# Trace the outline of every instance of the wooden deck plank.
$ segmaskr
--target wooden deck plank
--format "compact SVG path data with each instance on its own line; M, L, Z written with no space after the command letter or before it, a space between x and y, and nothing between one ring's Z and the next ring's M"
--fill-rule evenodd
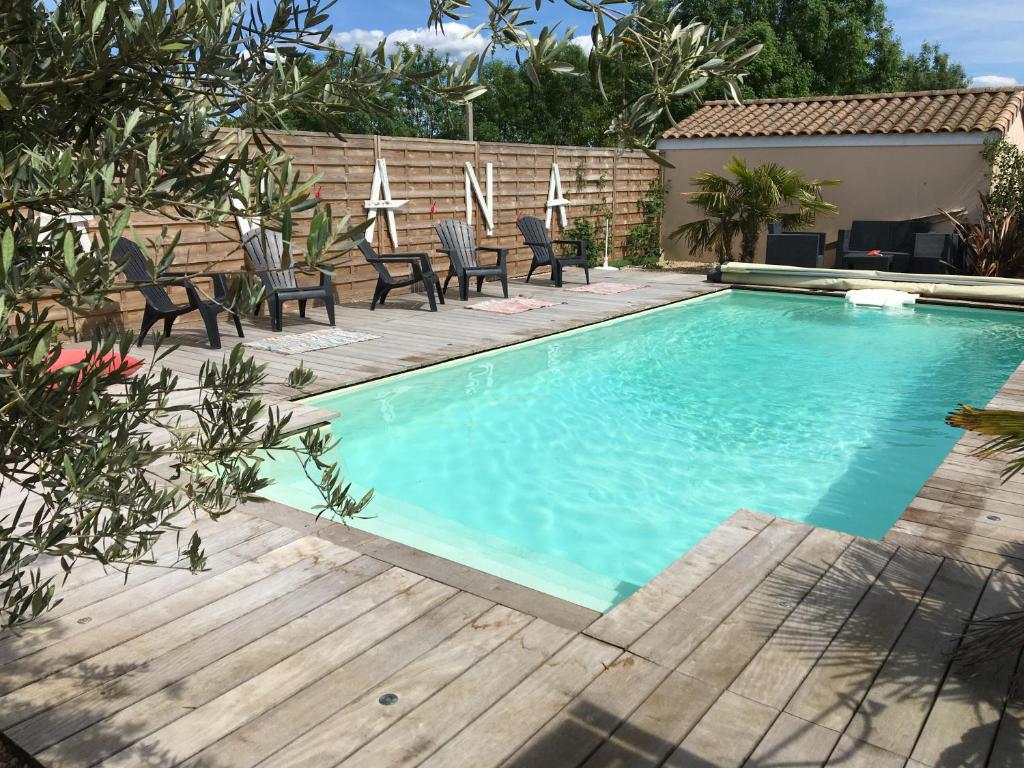
M673 670L640 706L621 723L585 764L583 768L656 768L704 715L721 693L701 681Z
M497 765L507 758L623 653L619 649L584 636L577 636L556 655L544 663L527 678L422 764L431 768L479 768L486 765Z
M10 637L0 644L0 666L58 643L65 643L77 634L88 631L95 632L100 625L123 618L126 605L145 605L183 587L198 583L240 561L234 548L257 537L271 533L275 528L263 520L249 520L225 531L228 535L212 543L207 550L207 571L195 575L183 567L169 572L163 567L139 567L131 569L127 581L123 573L113 572L80 587L61 594L66 603L47 615L31 634Z
M785 708L788 713L839 732L843 732L903 629L935 575L941 563L939 558L919 551L899 550L833 641L822 655Z
M275 630L267 632L196 671L177 675L173 669L158 670L158 689L143 698L133 698L128 706L99 722L95 727L81 731L40 754L47 766L78 766L85 762L92 764L130 746L138 740L181 717L188 708L198 708L328 637L340 638L339 632L349 626L353 635L365 638L349 648L348 653L356 653L380 636L372 632L372 626L385 615L394 615L394 605L378 613L374 611L424 581L420 577L400 569L392 568ZM174 680L169 686L161 676L160 672ZM420 599L421 592L407 600Z
M299 690L276 706L220 738L181 764L194 767L222 764L237 766L251 766L327 720L350 703L362 697L373 702L380 694L370 696L374 687L423 655L429 655L441 644L468 626L471 631L487 622L474 623L493 607L492 603L468 593L458 593L452 598L353 659ZM467 647L463 653L470 653L473 648Z
M1019 687L1024 678L1024 654L1021 654L1016 673L1017 692L1007 702L997 730L996 739L989 757L989 767L994 768L1020 768L1024 760L1024 701L1020 693Z
M311 538L300 540L293 532L277 529L240 545L246 551L237 553L238 563L223 572L210 572L210 577L125 613L120 621L111 622L73 636L67 642L49 646L12 664L13 669L0 679L0 726L6 726L31 713L29 702L57 701L58 692L72 693L81 677L92 679L101 674L117 674L119 661L112 661L113 657L124 658L134 652L136 639L152 640L154 630L176 621L183 631L188 632L188 619L180 620L206 605L252 584L323 549L323 543Z
M665 678L668 671L658 665L627 652L618 657L589 685L503 764L508 768L562 768L579 765L605 741L608 737L648 696Z
M852 540L852 536L825 529L814 529L799 544L695 650L677 669L720 690L728 687L780 626L847 548Z
M205 704L181 712L182 716L105 760L104 764L110 766L162 766L181 762L233 730L276 705L304 687L359 655L430 611L442 606L453 597L454 590L427 582L421 582L343 628L334 632Z
M856 540L850 546L815 586L730 686L733 692L777 709L783 708L894 554L896 548L880 543Z
M871 744L854 739L844 734L838 741L826 765L835 768L904 768L907 758L892 753Z
M851 721L846 733L860 741L869 743L904 758L909 757L930 710L935 696L949 666L948 649L966 620L972 615L987 580L988 571L954 560L945 560Z
M720 621L732 611L810 532L812 528L777 518L687 597L630 647L631 651L673 669L712 632Z
M713 766L717 768L738 768L744 764L764 735L770 728L780 713L774 709L726 690L663 764L665 768L693 768L697 766Z
M531 622L531 617L503 606L496 606L456 634L393 676L379 683L373 695L362 696L263 760L263 764L277 768L303 768L314 765L335 765L394 724L513 636L519 634ZM377 692L397 692L398 698L395 703L383 707L378 701Z
M574 636L573 632L540 620L536 620L468 671L340 764L349 768L400 765L412 768L420 764L535 671L540 665L548 660ZM272 768L272 762L261 768Z
M174 683L288 623L381 573L387 568L384 564L364 556L330 571L312 582L272 599L272 595L265 596L269 602L254 606L243 615L151 661L142 674L121 676L98 687L87 690L65 704L58 720L45 711L9 730L7 734L29 751L38 753Z
M586 634L619 647L627 648L715 572L771 522L772 517L742 511L733 515L657 576L586 629Z
M823 765L828 759L840 737L840 733L819 725L783 712L774 722L745 764L751 768L764 768L791 765Z
M970 666L954 663L944 681L911 756L915 760L926 765L982 766L987 761L1004 708L1011 679L1016 667L1016 659L995 658ZM981 618L1024 607L1024 578L1009 574L995 572L989 581L974 616Z

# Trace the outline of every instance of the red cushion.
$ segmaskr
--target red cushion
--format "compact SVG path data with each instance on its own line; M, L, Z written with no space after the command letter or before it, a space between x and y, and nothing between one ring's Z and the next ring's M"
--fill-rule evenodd
M91 361L90 366L101 367L105 373L119 372L120 376L129 376L134 374L142 367L143 361L130 356L123 356L110 352ZM54 372L67 366L79 364L89 359L90 350L76 349L62 349L60 353L48 367L49 371Z

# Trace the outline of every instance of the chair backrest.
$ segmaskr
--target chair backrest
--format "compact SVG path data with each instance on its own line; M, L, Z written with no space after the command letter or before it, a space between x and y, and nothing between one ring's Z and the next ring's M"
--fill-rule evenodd
M802 267L821 267L823 262L823 237L821 233L786 233L767 235L766 256L765 263L769 264Z
M856 251L863 251L875 249L911 253L915 234L929 232L931 224L924 221L854 221L851 227L849 241L849 249Z
M947 258L950 245L951 236L946 234L938 233L917 233L914 238L913 256L918 257L943 259Z
M385 263L379 260L379 256L373 247L365 237L361 237L355 242L358 248L369 263L373 265L379 276L390 283L393 279Z
M538 218L530 216L523 216L517 222L517 226L533 253L534 259L538 264L550 264L553 256L552 245L545 224Z
M447 220L438 223L435 228L444 249L447 250L453 265L457 268L478 267L475 242L472 230L469 225L462 221L454 220Z
M255 225L242 238L242 244L253 268L259 276L267 292L297 287L294 268L282 269L284 248L282 233Z
M113 259L121 268L122 273L128 282L136 284L137 289L141 292L149 305L160 311L169 311L175 309L177 305L173 302L164 287L150 284L154 279L145 255L135 242L127 238L121 237L115 245L113 251Z

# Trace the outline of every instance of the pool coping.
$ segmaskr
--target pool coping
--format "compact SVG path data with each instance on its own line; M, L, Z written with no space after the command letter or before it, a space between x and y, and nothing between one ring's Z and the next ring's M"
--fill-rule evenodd
M591 634L591 628L605 623L620 608L647 599L654 583L683 564L692 550L685 552L625 600L602 613L558 597L351 526L342 521L327 520L311 513L279 502L265 501L246 505L243 511L292 529L314 534L390 564L538 617L562 627ZM372 376L341 386L331 386L295 397L293 401L297 406L308 400L441 366L456 364L467 359L494 354L510 348L538 343L556 336L578 333L596 326L622 321L636 315L659 311L681 304L721 294L733 290L744 290L842 298L845 292L825 290L738 284L724 284L701 292L613 315L565 329L555 330L527 339L497 345L437 361L414 365L385 374ZM1021 312L1024 306L948 299L921 298L920 303L933 305ZM1024 392L1024 364L1023 360L1001 386L987 406L997 402L1005 407L1006 391L1012 384ZM739 509L715 528L711 535L730 524L745 527L761 513ZM309 405L314 415L298 431L324 426L335 412ZM921 543L919 548L969 562L977 562L977 558L958 557L956 546ZM965 432L926 480L922 488L926 487L971 435ZM878 541L889 541L894 530L917 500L917 495ZM615 645L620 645L614 636L597 629L592 636ZM1012 400L1024 410L1024 397L1009 393ZM899 544L914 547L915 543L904 538ZM986 562L987 567L999 568Z

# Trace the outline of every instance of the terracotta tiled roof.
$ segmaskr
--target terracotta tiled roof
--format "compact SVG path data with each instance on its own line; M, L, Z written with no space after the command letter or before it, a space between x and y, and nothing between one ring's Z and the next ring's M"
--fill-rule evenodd
M867 134L909 134L995 131L1005 133L1024 107L1024 87L1006 87L880 94L749 100L740 105L725 101L709 101L700 109L663 134L666 139L689 138Z

